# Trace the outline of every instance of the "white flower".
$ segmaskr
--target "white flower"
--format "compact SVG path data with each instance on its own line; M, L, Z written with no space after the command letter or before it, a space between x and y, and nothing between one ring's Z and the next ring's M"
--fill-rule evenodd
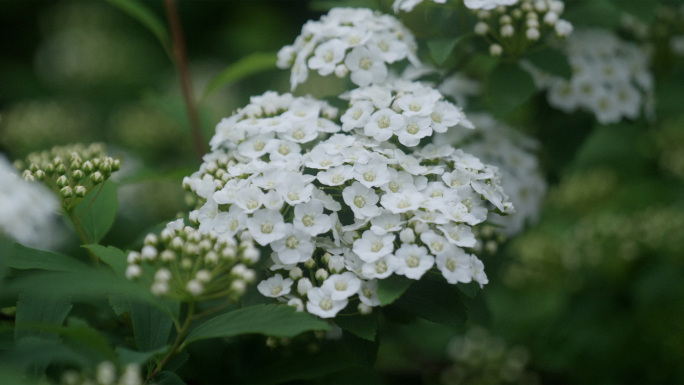
M402 193L388 193L382 196L381 201L381 205L386 209L395 214L418 210L424 198L422 194L418 192L404 192Z
M258 284L257 288L261 294L267 297L275 298L287 295L290 293L293 282L290 278L283 279L282 275L276 273L274 276L262 281Z
M450 223L445 225L437 226L437 228L443 232L449 242L457 246L462 247L474 247L476 243L476 240L473 234L470 226L459 224Z
M317 179L323 184L329 186L338 186L343 184L354 176L354 167L347 165L340 165L342 166L333 167L326 169L328 170L318 172Z
M246 213L251 213L260 208L264 199L264 194L261 189L253 186L242 189L236 194L235 204L239 207Z
M374 111L373 103L369 101L360 101L349 108L341 117L342 126L342 130L347 132L355 128L362 128L366 123Z
M478 258L473 255L470 255L470 267L472 271L472 279L479 283L481 288L488 283L488 279L484 271L484 266L482 262Z
M390 254L394 249L393 243L396 236L392 234L378 235L370 231L365 231L362 235L362 237L354 241L353 246L353 251L365 262L373 262L386 255Z
M294 209L294 216L293 223L295 227L313 236L328 232L331 228L333 224L332 218L328 215L323 214L324 210L324 206L322 202L313 198L309 202L296 205Z
M390 176L387 165L377 162L371 162L367 164L356 164L354 167L354 179L355 179L368 188L381 186L389 182Z
M400 143L408 147L412 147L417 146L422 138L432 135L431 119L427 117L412 116L405 120L404 126L396 132L396 134Z
M277 252L280 260L287 265L307 261L313 254L314 246L310 239L311 235L295 227L290 223L285 224L284 236L281 238L272 242L271 245L272 249Z
M334 300L331 298L333 292L316 287L307 291L308 302L306 304L306 308L309 313L316 315L322 318L332 318L336 316L338 312L345 308L348 303L348 299Z
M369 306L375 307L380 305L380 301L377 294L378 282L377 280L370 280L366 281L362 281L361 286L358 293L361 302Z
M472 273L470 255L466 254L463 250L450 244L445 244L446 247L440 252L436 254L436 265L449 284L453 284L460 283L469 283L472 279Z
M277 211L266 209L261 209L254 212L251 217L247 219L247 227L256 242L263 246L265 246L285 236L286 227L282 215Z
M417 280L421 278L423 274L433 266L435 261L434 257L430 255L425 247L414 244L404 244L395 252L394 256L389 256L388 261L391 265L395 273L400 275L404 275L408 278Z
M464 0L464 4L465 4L467 8L475 10L480 9L487 10L491 10L499 6L506 6L515 4L520 0Z
M351 186L345 187L342 194L344 202L351 208L354 213L354 216L359 219L363 219L369 217L373 217L379 214L379 207L376 205L379 200L378 195L371 189L364 186L360 183L355 181Z
M348 298L357 293L361 286L361 281L353 272L346 272L341 274L334 274L329 276L323 283L321 287L322 290L330 293L330 298L334 300L343 300Z
M324 76L332 73L335 69L337 64L343 60L345 56L345 52L348 47L346 43L338 39L333 39L319 45L314 52L314 56L310 58L308 62L309 68L317 70L319 74Z
M387 210L383 210L380 215L376 216L371 219L371 225L370 230L374 233L378 235L384 235L391 232L401 231L402 227L406 222L401 220L401 214L394 214Z
M361 46L354 48L346 57L344 63L351 73L351 78L352 82L360 86L367 86L373 82L383 82L387 76L388 71L383 59L377 51L372 51L365 47Z
M302 278L298 280L297 285L297 290L299 294L303 296L307 294L310 289L313 288L313 285L309 278Z
M361 267L361 271L364 278L369 279L384 279L388 277L394 273L394 266L389 261L392 256L388 255L375 260L377 261L371 262L363 263Z
M284 173L276 186L276 190L282 197L285 202L292 206L293 206L299 203L304 203L310 200L314 186L314 185L310 183L310 179L305 177L301 174L295 173Z
M373 113L368 121L364 126L364 134L373 137L375 140L382 141L388 140L394 133L394 131L401 129L404 124L404 119L400 114L389 108L383 108Z

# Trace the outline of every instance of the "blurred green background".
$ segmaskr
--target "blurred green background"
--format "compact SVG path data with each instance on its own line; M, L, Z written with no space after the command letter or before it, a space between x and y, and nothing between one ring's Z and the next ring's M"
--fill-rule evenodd
M384 329L375 371L322 374L310 377L321 383L345 382L377 380L392 383L684 383L684 116L680 111L684 68L681 57L657 72L658 119L607 126L595 125L586 113L568 115L548 109L542 96L534 98L514 120L528 124L542 142L542 161L551 186L540 223L516 239L508 240L495 255L484 257L490 284L469 305L469 322L456 329L412 319ZM62 143L106 141L110 153L123 159L118 181L120 211L114 228L103 242L130 247L153 227L189 210L180 181L199 167L174 65L154 34L114 5L99 1L8 1L0 1L0 149L12 160ZM255 96L269 90L289 92L289 72L274 68L221 87L207 97L202 96L209 81L233 63L254 54L271 53L292 42L308 19L319 19L321 10L304 1L186 1L178 2L205 141L211 137L215 124ZM266 354L248 338L228 348L211 343L193 348L190 361L179 372L202 383L216 381L201 369L222 364L205 349L221 348L224 354ZM319 80L297 90L297 95L313 92L321 96L340 93L338 82ZM162 1L142 2L166 24ZM568 1L567 7L586 5L589 1ZM253 364L232 371L256 370Z

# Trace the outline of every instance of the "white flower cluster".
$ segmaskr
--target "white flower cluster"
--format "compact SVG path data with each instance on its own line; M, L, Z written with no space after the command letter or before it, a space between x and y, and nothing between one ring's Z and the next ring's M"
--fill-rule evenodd
M547 99L552 106L566 112L570 112L581 108L594 113L598 121L604 124L618 122L624 118L636 119L641 113L643 107L648 114L652 104L654 80L649 68L650 60L650 51L620 39L612 33L605 30L591 29L578 31L568 40L565 49L573 70L573 76L568 80L554 76L540 70L526 61L522 66L531 73L538 88L548 90Z
M48 248L55 243L51 236L57 231L56 214L59 210L59 203L56 196L44 187L38 184L25 181L19 176L17 171L4 156L0 155L0 232L23 244L34 247Z
M512 236L521 232L527 224L537 223L542 201L547 189L546 183L541 173L537 157L535 153L540 145L536 140L514 129L486 114L469 114L469 118L479 129L467 132L453 130L436 140L444 139L446 143L457 145L464 143L461 148L486 162L498 167L501 174L502 188L506 191L515 207L515 214L507 216L499 216L494 212L488 221L502 226L500 231L507 236Z
M464 3L467 8L475 10L481 9L490 10L500 6L508 6L516 3L520 0L464 0ZM410 12L419 4L425 0L395 0L393 4L393 9L395 13L399 13L399 11ZM432 0L434 3L445 4L447 0Z
M302 31L293 44L283 47L278 54L278 67L284 69L291 68L291 86L293 91L299 83L307 81L309 69L325 76L335 73L337 77L344 77L351 72L351 81L356 85L365 86L384 82L388 74L387 65L408 58L416 67L420 64L415 54L417 47L412 34L393 16L376 14L368 9L335 8L318 21L309 21L303 26Z
M523 0L519 2L515 1L510 4L501 4L497 6L483 7L477 13L479 20L475 25L474 32L479 35L487 37L495 41L490 47L490 54L497 56L501 55L504 51L519 50L534 42L538 41L543 36L546 30L550 29L554 31L556 36L564 38L570 35L573 30L572 24L560 18L565 8L564 2L560 0ZM493 5L493 1L483 0L477 1Z
M474 128L459 108L445 100L439 91L416 82L402 81L397 81L390 85L376 85L356 89L343 96L350 99L350 108L341 116L342 130L356 135L368 137L380 142L389 140L396 136L398 142L407 147L414 147L418 145L422 138L430 137L435 133L445 133L447 129L458 125L470 129Z
M458 108L442 100L441 94L415 83L407 83L396 87L374 86L350 91L351 106L342 117L342 126L322 116L324 110L330 118L335 112L323 102L269 92L251 99L251 103L234 116L219 123L212 145L215 151L207 156L200 170L184 181L184 185L207 201L190 216L198 220L200 233L216 233L220 235L247 234L258 244L271 250L272 272L287 271L286 277L278 272L258 285L263 295L279 299L324 318L333 317L348 304L350 297L358 295L362 313L380 304L376 294L377 280L396 274L417 280L435 265L450 283L478 281L481 285L488 282L481 261L464 250L476 244L471 227L485 221L490 207L508 213L513 209L501 187L497 169L484 164L474 157L450 146L427 145L419 151L406 152L388 140L396 135L399 143L411 148L423 137L461 125L471 125Z
M256 276L254 271L248 268L259 260L260 254L247 235L239 242L226 234L219 235L213 231L201 231L185 225L180 219L169 223L159 236L148 234L140 251L131 251L127 258L128 266L125 273L127 278L142 281L149 286L154 295L177 299L181 301L194 301L230 297L235 300L245 292L247 284L253 282Z

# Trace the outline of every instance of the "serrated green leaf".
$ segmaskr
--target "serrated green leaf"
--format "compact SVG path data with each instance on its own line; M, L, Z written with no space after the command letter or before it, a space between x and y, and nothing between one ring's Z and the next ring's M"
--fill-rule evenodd
M526 55L524 58L528 60L537 67L549 73L563 78L568 79L572 76L572 69L568 61L568 57L560 51L552 48L548 48L537 52Z
M366 315L355 315L345 316L347 315L339 316L339 315L335 318L335 322L339 327L356 335L361 338L371 341L375 341L378 327L378 319L377 312Z
M489 77L489 92L491 108L492 113L498 117L503 117L509 114L522 105L536 93L536 88L530 75L521 69L515 64L505 63L496 67Z
M253 306L232 311L218 316L208 320L191 331L186 340L188 343L204 339L222 337L230 337L245 334L261 334L282 337L293 337L305 331L314 330L329 330L330 326L325 322L308 313L296 312L295 307L273 305L269 304Z
M11 245L2 258L8 267L21 270L28 269L38 269L54 271L73 271L88 267L74 258L69 256L49 251L35 249L15 243Z
M19 340L27 337L52 340L57 338L56 334L44 331L29 328L29 326L38 324L53 325L61 325L73 306L67 299L54 300L32 293L20 293L18 296L16 317L15 320L15 340Z
M144 26L157 38L164 49L170 57L172 57L171 42L169 34L164 24L156 15L140 2L135 0L105 0L126 13L131 17L139 22Z
M467 317L466 308L460 296L459 291L454 285L449 284L440 277L426 275L409 288L394 304L399 307L416 315L427 320L449 326L458 326L463 324Z
M464 36L461 36L457 38L452 38L436 39L428 41L427 43L431 56L435 63L439 65L443 65L450 55L458 43Z
M101 187L93 189L74 209L74 216L79 223L84 233L86 239L86 243L98 243L110 229L115 220L118 208L118 202L116 184L110 180L104 183Z
M230 65L224 70L212 79L208 84L203 94L204 99L221 87L227 86L252 75L268 70L276 68L276 61L277 57L275 53L254 53L245 57Z
M173 324L173 319L166 313L149 304L138 301L130 300L129 305L136 344L139 351L153 351L167 344L169 339ZM179 302L169 302L169 307L171 312L177 313L179 309Z
M105 263L110 266L116 275L121 278L125 278L125 272L127 265L126 256L123 251L115 247L111 246L106 247L101 245L93 244L88 245L81 246L89 250Z
M379 281L377 291L378 297L382 306L389 305L399 298L408 288L415 281L399 276L393 275L385 279Z

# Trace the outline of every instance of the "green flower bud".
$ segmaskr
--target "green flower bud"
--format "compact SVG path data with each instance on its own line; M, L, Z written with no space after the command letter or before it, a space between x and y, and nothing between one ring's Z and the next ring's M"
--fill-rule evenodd
M64 186L60 191L60 196L63 198L71 198L73 194L73 191L71 187L69 186Z
M96 184L102 183L104 181L104 177L98 170L91 175L91 181Z
M81 162L79 161L72 161L70 164L70 169L73 170L79 169L81 166Z
M67 170L66 166L62 163L60 163L56 165L55 170L58 174L63 175L65 174Z
M35 163L31 163L29 167L29 170L33 173L35 173L39 168Z
M65 175L62 175L57 179L56 184L59 188L62 188L68 185L69 184L67 179Z
M77 197L83 197L86 195L87 191L85 187L80 185L79 185L74 188L74 192Z
M121 164L119 159L114 159L112 163L112 171L116 171L120 170Z
M93 164L89 161L87 161L83 163L82 168L83 171L88 174L92 172L93 170Z
M83 179L84 175L83 171L79 169L72 171L72 175L73 179L78 181L79 180Z
M35 173L35 177L39 180L44 180L46 176L45 172L42 170L37 170Z
M48 163L45 167L45 171L47 175L51 175L54 171L54 165L52 163Z
M31 182L35 180L34 176L33 175L30 170L25 170L22 175L24 180L27 181Z

